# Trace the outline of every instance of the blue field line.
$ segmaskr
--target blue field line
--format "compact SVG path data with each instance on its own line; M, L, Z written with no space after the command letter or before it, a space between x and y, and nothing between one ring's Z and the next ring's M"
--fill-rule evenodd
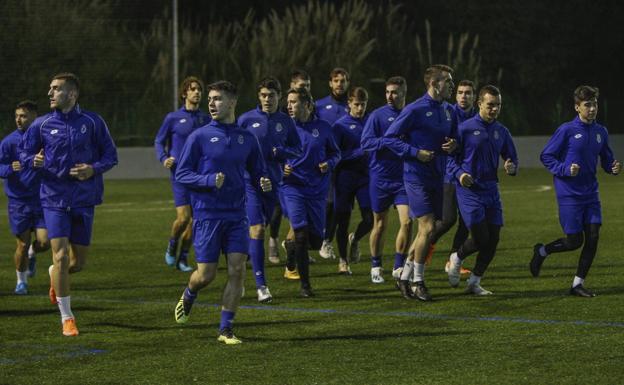
M351 315L404 317L436 320L459 321L503 322L526 324L553 325L566 325L596 327L605 327L624 328L624 322L602 321L568 320L553 320L535 319L516 317L494 316L476 316L435 314L422 312L402 311L391 311L385 312L361 310L345 310L317 308L297 308L266 305L240 305L238 309L258 310L262 311L279 312L326 314ZM169 301L120 300L106 299L94 299L86 297L78 297L77 300L95 300L99 302L106 302L136 304L156 304L160 305L169 304L174 308L175 304ZM220 308L220 304L195 303L194 307L199 307Z
M25 349L29 349L39 353L28 357L10 358L0 357L0 365L8 365L24 363L32 363L39 362L51 359L58 359L59 357L67 359L72 359L87 356L91 356L108 353L107 350L95 348L91 348L80 346L70 347L68 351L63 349L65 348L54 345L30 344L21 344L0 344L0 347L10 347L13 345L21 351Z

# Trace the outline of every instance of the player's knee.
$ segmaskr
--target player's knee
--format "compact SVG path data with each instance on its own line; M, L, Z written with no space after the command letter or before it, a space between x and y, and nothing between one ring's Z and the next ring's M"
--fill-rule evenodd
M378 233L382 233L384 232L386 228L386 224L384 220L378 220L373 222L373 231L374 231Z
M20 255L27 253L28 246L27 245L24 241L18 238L17 237L16 244L16 253Z
M53 264L61 268L65 267L65 266L69 267L69 258L68 253L64 250L63 249L58 252L53 254Z
M246 264L242 263L241 264L237 264L228 266L228 275L229 279L236 280L242 280L245 270L245 265Z
M597 231L590 231L587 235L587 237L586 242L592 245L597 245L597 244L599 240L599 232Z
M265 228L263 225L260 224L256 225L250 226L250 237L253 239L264 239L265 233Z
M583 244L583 236L582 232L577 234L571 234L567 235L564 241L566 246L568 250L574 250L580 248Z

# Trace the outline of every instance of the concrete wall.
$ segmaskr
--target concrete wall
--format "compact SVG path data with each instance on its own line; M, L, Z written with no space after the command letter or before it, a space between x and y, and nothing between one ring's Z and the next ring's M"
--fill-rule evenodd
M155 150L151 147L118 148L119 165L104 175L109 179L163 178L168 177L169 173L156 159ZM514 139L519 155L521 167L527 168L538 167L542 167L539 158L539 154L550 137L542 136L527 136L523 137L518 137ZM610 145L618 159L624 159L624 135L612 135L610 138Z

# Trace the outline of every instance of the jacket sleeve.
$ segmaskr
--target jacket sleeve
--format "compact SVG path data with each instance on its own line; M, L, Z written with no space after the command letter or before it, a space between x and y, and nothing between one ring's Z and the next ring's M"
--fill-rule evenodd
M325 161L327 162L331 170L335 169L341 159L341 153L339 148L334 138L333 134L327 135L326 148L326 153L327 157Z
M99 154L99 159L92 164L95 174L102 174L114 167L118 163L117 150L108 128L102 117L96 115L93 120L96 122L95 133L95 145Z
M216 173L204 175L197 172L200 159L202 155L201 147L201 143L199 143L198 136L191 134L184 145L178 163L175 174L175 180L180 183L192 188L214 188L216 185Z
M515 173L509 175L516 175L518 171L519 162L517 153L516 148L511 135L507 129L505 129L505 140L501 149L501 158L505 161L509 158L513 162L516 168Z
M464 159L465 151L464 153L464 148L462 131L458 129L457 136L457 142L458 146L456 151L448 156L447 161L447 172L455 177L456 180L460 180L461 175L468 172L462 168L462 164Z
M166 148L171 142L171 123L172 121L167 114L156 136L154 143L157 158L161 164L169 157L168 152Z
M41 127L39 122L34 122L27 130L22 139L20 146L21 149L19 157L20 157L20 162L30 168L33 164L34 156L43 148L43 144L41 138Z
M540 156L540 159L546 169L554 175L559 177L570 176L570 171L564 162L561 161L562 153L566 146L567 136L564 126L560 126L547 143Z
M249 174L251 183L261 194L262 192L260 186L260 178L264 177L268 178L267 167L264 159L262 155L261 148L258 140L254 135L250 135L253 139L250 152L246 162L246 169ZM273 188L277 188L274 185Z
M605 128L603 136L603 145L599 153L601 165L604 171L612 175L612 166L615 159L613 152L609 145L608 137L608 133Z
M0 143L0 178L7 178L16 172L13 171L12 164L13 160L11 155L10 146L7 140L5 140Z
M412 146L403 139L404 135L408 133L408 131L412 125L412 120L411 111L404 109L390 126L384 135L386 140L384 144L388 148L398 156L403 159L416 158L419 148Z

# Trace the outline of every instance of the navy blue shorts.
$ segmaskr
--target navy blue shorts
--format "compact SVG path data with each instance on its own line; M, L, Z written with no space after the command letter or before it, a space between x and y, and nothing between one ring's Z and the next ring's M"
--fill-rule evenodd
M372 210L376 213L382 213L389 209L390 206L395 205L407 205L409 203L403 180L390 182L389 181L377 180L371 173L369 184L369 198L370 196Z
M89 207L65 209L61 208L44 208L43 211L49 239L62 238L68 238L70 243L79 245L88 246L91 240L94 215L94 206Z
M282 186L283 200L288 213L288 217L293 229L297 230L307 225L310 232L314 232L317 236L322 237L325 228L326 194L320 193L318 196L322 198L314 198L306 197L300 193L296 187L287 184Z
M43 215L43 211L40 205L38 197L31 201L22 201L15 199L9 199L8 204L8 217L11 231L14 235L18 236L26 231L41 228L45 229L46 227Z
M433 214L435 219L442 219L443 207L443 183L435 185L426 186L417 182L411 182L405 181L405 187L409 203L410 215L411 218L417 218L429 214Z
M369 178L365 175L358 174L346 171L338 171L335 186L335 196L334 207L336 212L350 212L353 210L354 200L357 199L360 208L370 209L371 203L369 188Z
M237 253L248 254L249 246L249 223L246 217L241 219L193 219L193 244L195 251L195 259L197 263L217 263L221 254Z
M498 189L490 191L476 192L464 187L456 186L456 192L459 209L465 224L469 228L474 225L485 221L489 224L503 226L503 220L502 205Z
M559 218L560 224L565 234L576 234L584 231L584 225L589 224L602 224L601 206L601 202L593 202L589 203L574 205L559 205Z
M278 193L274 191L263 193L258 192L251 184L246 181L246 211L250 226L261 224L265 225L270 221L273 211L278 202ZM273 189L277 189L277 186L273 186Z
M179 207L189 205L191 205L190 191L186 186L173 180L171 182L172 191L175 207Z

